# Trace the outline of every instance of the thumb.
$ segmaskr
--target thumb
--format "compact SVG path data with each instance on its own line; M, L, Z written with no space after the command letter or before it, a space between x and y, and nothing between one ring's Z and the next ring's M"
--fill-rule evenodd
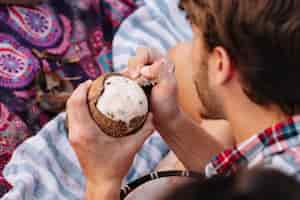
M151 80L158 80L161 75L160 75L163 70L163 61L162 59L158 61L151 65L145 66L140 70L141 75L145 77L146 79Z
M74 92L67 102L67 112L70 131L70 137L73 132L72 130L75 126L76 128L84 126L88 127L92 127L95 126L94 122L90 115L90 111L89 110L87 101L88 91L92 82L91 81L87 81L79 86Z

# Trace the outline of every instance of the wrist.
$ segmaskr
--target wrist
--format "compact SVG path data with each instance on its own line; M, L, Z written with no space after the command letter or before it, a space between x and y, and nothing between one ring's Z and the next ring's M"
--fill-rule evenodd
M104 180L104 179L96 182L87 180L86 187L86 200L97 200L101 199L106 200L119 200L120 198L120 196L121 180Z
M158 123L158 127L156 127L160 133L168 133L172 134L172 133L181 122L184 118L184 114L181 109L177 106L172 113L172 115L170 115L164 123Z

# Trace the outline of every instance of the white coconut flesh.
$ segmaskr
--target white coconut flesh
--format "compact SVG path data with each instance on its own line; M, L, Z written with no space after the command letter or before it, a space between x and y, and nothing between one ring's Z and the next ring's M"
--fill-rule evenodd
M111 76L105 80L104 85L104 91L98 100L97 105L97 109L103 114L110 119L117 121L121 121L126 123L128 128L131 120L137 117L141 117L146 115L148 111L148 103L147 98L143 90L136 82L125 77L119 76Z

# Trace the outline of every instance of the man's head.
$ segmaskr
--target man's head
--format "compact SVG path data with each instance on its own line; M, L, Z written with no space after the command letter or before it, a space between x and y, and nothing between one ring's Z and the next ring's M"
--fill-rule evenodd
M300 90L297 92L297 86L300 75L300 0L191 0L181 0L181 5L187 12L192 23L194 32L193 49L193 65L195 77L195 83L200 97L205 107L205 114L209 117L226 117L224 102L230 98L239 98L242 94L253 103L263 106L274 106L278 107L286 114L290 115L295 113L295 108L300 105Z
M220 200L298 200L300 193L299 188L300 184L295 177L291 177L281 172L275 170L257 169L249 171L242 171L237 174L229 176L216 176L204 181L202 180L197 181L180 186L174 193L168 196L165 200L197 200L201 199Z

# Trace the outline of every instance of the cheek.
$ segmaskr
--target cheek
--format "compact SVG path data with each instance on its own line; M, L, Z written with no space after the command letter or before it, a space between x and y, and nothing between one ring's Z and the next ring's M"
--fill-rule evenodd
M192 56L191 54L192 58L192 70L193 74L196 74L197 73L199 69L198 69L200 65L200 52L198 47L196 43L196 41L194 41L192 47Z
M199 76L199 74L202 74L203 77L203 72L200 72L204 70L203 67L206 66L205 57L205 52L202 47L200 42L198 41L200 40L195 40L192 47L192 70L194 77L197 76Z

